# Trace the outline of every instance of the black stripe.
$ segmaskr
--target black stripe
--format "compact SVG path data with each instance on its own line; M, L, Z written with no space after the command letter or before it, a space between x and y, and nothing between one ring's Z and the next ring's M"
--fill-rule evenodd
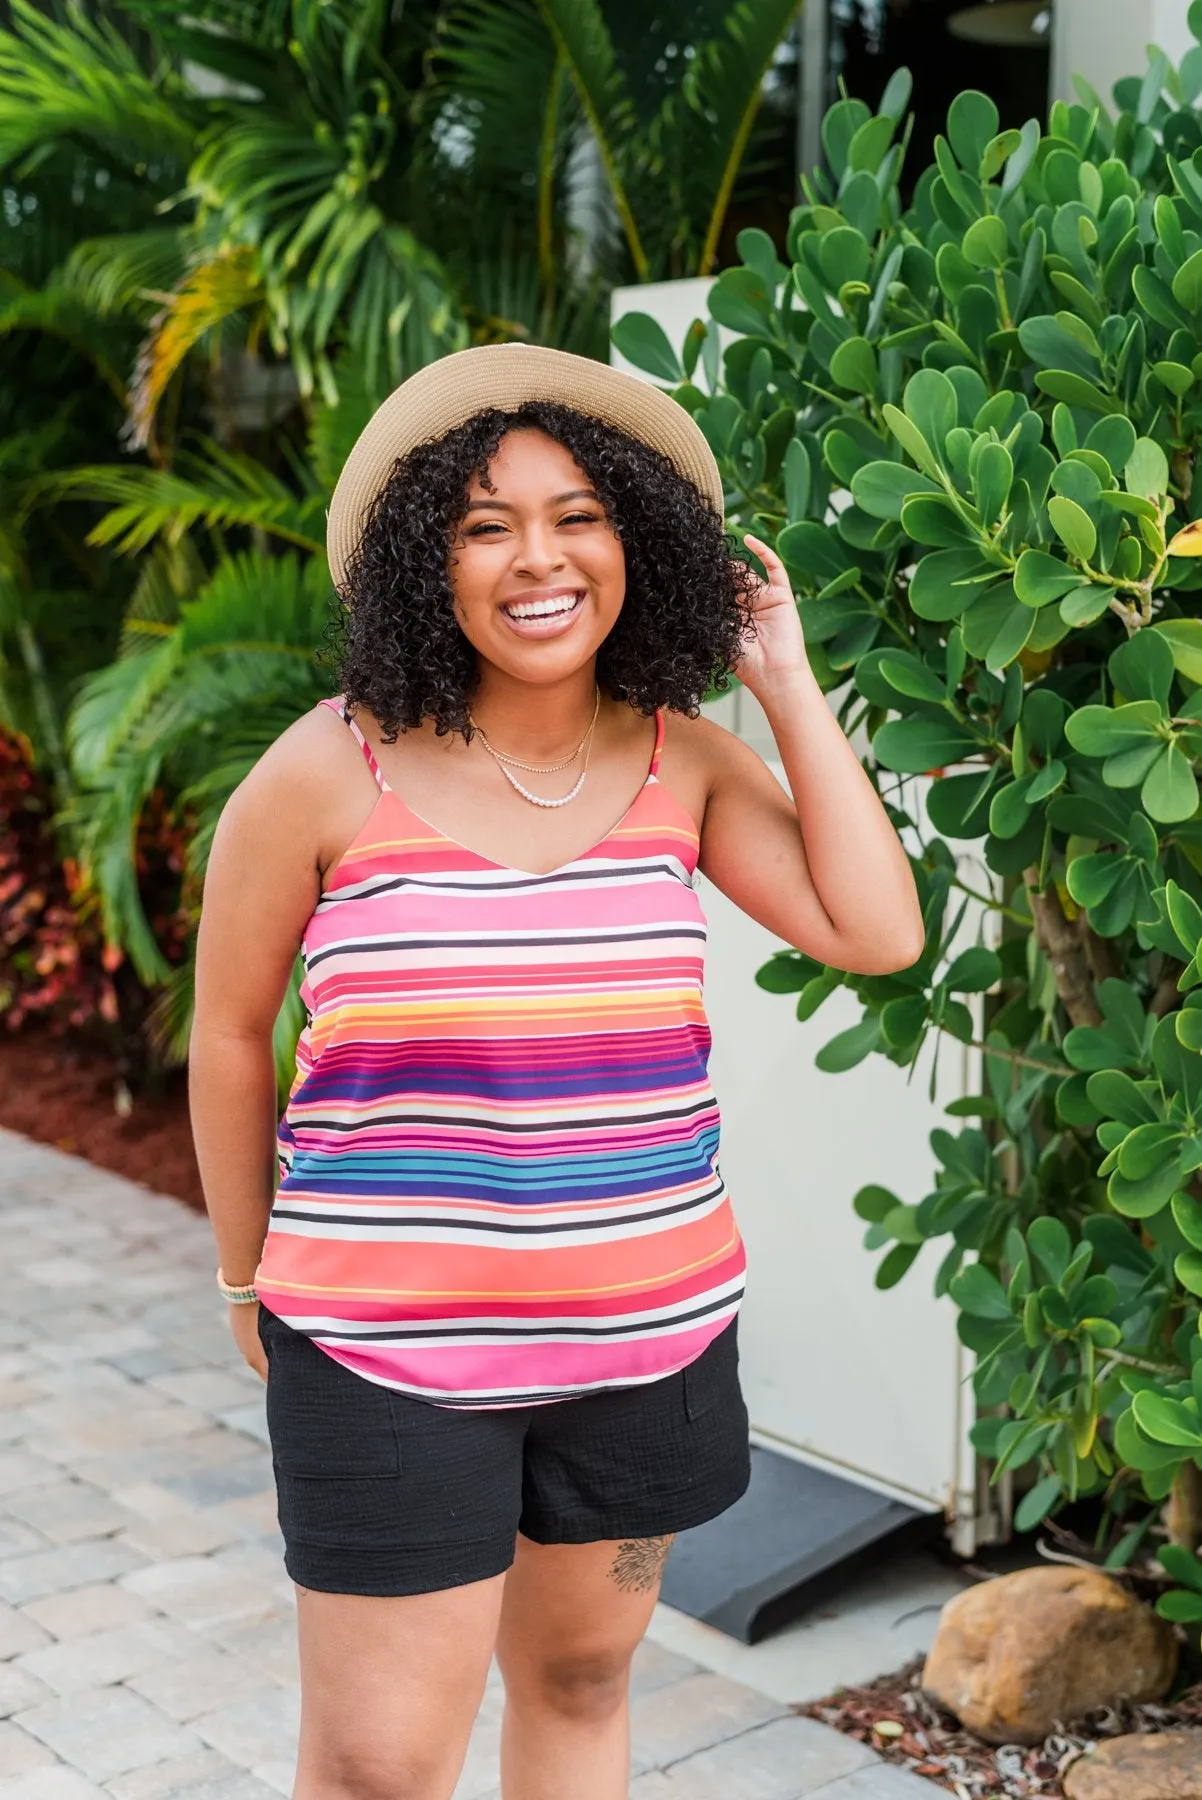
M707 934L705 928L683 925L625 933L585 933L564 937L533 936L517 932L501 937L420 938L407 936L374 941L357 939L345 940L309 956L306 966L310 968L332 956L353 952L359 954L381 953L390 950L415 950L434 949L448 951L480 949L546 948L567 946L584 949L596 945L622 944L692 937L705 941ZM452 981L457 970L445 971L447 981Z
M497 871L502 878L495 881L458 882L399 875L364 891L348 894L331 889L322 894L316 910L336 901L374 898L383 893L405 887L413 887L437 891L451 891L494 895L501 892L583 880L615 880L635 874L659 873L691 889L689 880L682 881L676 869L665 863L620 863L616 866L602 869L557 870L545 875L506 878L503 870Z
M485 1335L521 1338L562 1336L566 1334L595 1338L638 1335L661 1336L667 1327L703 1319L741 1301L744 1290L740 1288L735 1292L687 1311L637 1325L623 1324L592 1326L577 1324L553 1326L519 1325L512 1326L476 1325L423 1327L402 1333L377 1331L361 1333L324 1329L306 1335L348 1343L398 1344Z
M507 1132L513 1134L531 1134L633 1126L684 1119L709 1111L716 1111L716 1097L712 1096L687 1107L644 1114L575 1119L569 1124L562 1118L542 1122L522 1123L475 1119L457 1114L392 1113L373 1118L370 1122L323 1120L320 1115L306 1114L302 1124L298 1121L298 1129L348 1133L371 1130L382 1125L422 1125L456 1127L466 1130Z
M527 1224L475 1221L462 1223L448 1232L446 1243L467 1232L486 1231L503 1234L535 1236L577 1231L613 1230L631 1224L668 1218L694 1209L721 1196L725 1190L720 1182L717 1187L691 1199L658 1209L607 1217L604 1221L591 1220L557 1224ZM332 1214L314 1213L281 1205L277 1203L272 1210L272 1218L341 1226L354 1226L385 1230L389 1228L445 1228L455 1223L445 1214L428 1217L410 1215L383 1218L347 1213ZM574 1203L566 1201L558 1204L569 1206ZM593 1202L579 1202L575 1204L597 1204Z

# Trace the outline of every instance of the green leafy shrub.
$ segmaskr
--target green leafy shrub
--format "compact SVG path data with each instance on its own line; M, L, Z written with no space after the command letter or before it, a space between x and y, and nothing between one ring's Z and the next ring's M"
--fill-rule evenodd
M1118 83L1113 113L1092 94L1007 132L984 94L961 93L907 209L898 198L910 78L895 76L877 112L843 98L823 124L828 173L814 175L791 219L784 263L765 234L748 230L679 355L649 317L627 317L614 338L693 412L725 471L732 521L774 542L794 580L812 663L912 843L928 933L922 959L898 976L851 976L783 951L759 975L808 1019L840 985L856 994L864 1016L820 1051L818 1066L837 1073L874 1052L910 1068L933 1033L978 1046L982 1092L952 1104L950 1125L931 1134L938 1169L930 1193L913 1204L875 1185L855 1196L885 1288L900 1279L929 1241L942 1246L936 1291L950 1294L976 1365L977 1447L1001 1469L1023 1469L1020 1527L1083 1495L1103 1501L1099 1546L1114 1567L1127 1562L1166 1510L1169 1617L1202 1619L1202 1359L1202 825L1196 776L1202 752L1202 353L1202 46L1173 71L1158 53L1143 78ZM976 899L996 925L964 949L966 845L987 865Z

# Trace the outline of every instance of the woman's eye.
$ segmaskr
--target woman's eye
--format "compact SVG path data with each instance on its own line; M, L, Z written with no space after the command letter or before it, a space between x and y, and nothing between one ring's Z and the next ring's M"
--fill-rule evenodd
M466 535L470 537L478 537L487 533L491 534L506 529L500 522L486 522L468 529Z
M563 524L586 523L592 523L597 522L597 516L586 513L572 513L564 517L559 523Z

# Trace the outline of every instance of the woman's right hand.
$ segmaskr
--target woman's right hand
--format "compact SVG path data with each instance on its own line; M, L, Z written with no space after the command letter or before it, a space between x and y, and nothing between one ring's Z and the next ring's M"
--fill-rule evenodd
M267 1379L268 1367L265 1352L258 1332L259 1303L252 1304L229 1304L227 1308L231 1333L244 1360L265 1383Z

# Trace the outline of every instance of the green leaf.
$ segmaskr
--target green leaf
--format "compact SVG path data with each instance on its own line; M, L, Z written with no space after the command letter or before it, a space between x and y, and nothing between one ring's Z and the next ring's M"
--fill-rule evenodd
M1143 783L1140 793L1141 803L1152 818L1163 823L1173 823L1192 818L1198 809L1198 787L1193 764L1177 743L1170 743L1153 765Z
M1031 1530L1046 1518L1064 1492L1063 1482L1058 1474L1050 1474L1042 1478L1025 1494L1015 1510L1014 1521L1016 1528L1021 1531Z
M1128 700L1153 700L1162 706L1166 705L1172 686L1174 666L1171 648L1160 634L1141 630L1118 647L1108 659L1108 670L1116 689Z
M980 1263L973 1263L959 1271L950 1284L949 1292L955 1304L974 1318L1011 1321L1013 1314L1007 1294L995 1276Z
M869 1014L858 1024L838 1034L819 1050L815 1058L815 1066L824 1073L842 1073L856 1066L881 1044L881 1032L879 1017Z
M1162 1595L1157 1601L1155 1610L1162 1618L1176 1623L1189 1624L1202 1623L1202 1593L1191 1593L1184 1590L1174 1590Z
M920 1253L921 1245L895 1244L882 1260L875 1277L875 1285L878 1290L886 1291L896 1285L905 1275Z
M905 413L938 458L942 459L946 437L957 426L958 410L956 391L946 374L935 369L921 369L907 382L904 394Z
M1167 1544L1157 1549L1157 1558L1169 1577L1202 1595L1202 1561L1196 1553L1183 1546Z
M999 118L997 106L991 98L976 90L968 89L957 94L950 106L947 118L948 139L962 167L975 174L979 168L987 147L998 132Z
M1041 550L1025 549L1019 557L1014 576L1014 590L1019 600L1029 607L1038 608L1057 600L1080 585L1080 574L1065 563Z
M851 481L851 491L857 505L874 517L889 520L900 520L902 505L907 498L917 494L934 494L942 491L937 484L918 471L900 463L882 460L864 464L856 472Z
M963 621L963 642L969 654L985 662L988 669L996 673L1006 668L1017 657L1032 635L1039 615L1016 599L1012 583L1005 581L975 600Z
M1108 610L1113 590L1091 584L1075 589L1061 601L1059 610L1061 618L1071 627L1083 627L1093 623Z
M1009 495L1013 480L1014 467L1010 452L1001 443L985 443L978 454L974 472L974 487L978 509L985 524L990 526L998 519Z
M872 741L875 757L885 767L900 773L922 773L956 763L977 748L976 740L952 720L908 718L889 721L879 728Z
M1182 1191L1173 1197L1172 1208L1174 1219L1183 1236L1195 1251L1202 1251L1202 1203Z
M1049 1215L1035 1219L1027 1229L1027 1244L1050 1281L1055 1284L1059 1283L1072 1258L1073 1250L1072 1240L1066 1226L1058 1219Z
M1008 235L1003 220L996 215L988 215L974 221L965 233L961 245L963 255L976 268L983 270L1001 269L1006 264L1009 252Z
M1184 1403L1150 1391L1136 1393L1132 1402L1132 1411L1141 1430L1155 1442L1187 1448L1193 1450L1202 1449L1202 1431L1197 1414L1189 1410Z
M1106 461L1115 475L1121 474L1134 451L1136 440L1135 428L1125 416L1102 418L1092 427L1085 441L1085 448L1100 454Z
M830 374L836 385L863 395L874 395L878 380L877 357L872 345L863 337L855 336L840 343L830 360Z
M853 1200L853 1208L859 1217L870 1223L879 1223L901 1203L896 1195L887 1189L877 1184L868 1184L859 1190Z
M1158 728L1163 716L1160 706L1153 700L1139 700L1117 707L1089 705L1070 715L1065 728L1066 735L1073 748L1088 756L1107 757L1158 736Z
M919 429L907 415L889 402L882 407L882 414L889 428L917 466L928 475L937 479L941 473L941 463Z
M946 703L945 684L928 665L911 656L900 652L885 652L877 665L882 676L897 692L908 697L941 705Z
M1094 382L1069 371L1055 369L1039 371L1035 377L1036 386L1050 397L1086 411L1108 414L1119 412L1121 403L1101 390Z
M1110 1176L1107 1188L1108 1197L1116 1210L1125 1216L1133 1218L1151 1218L1163 1210L1169 1203L1181 1179L1175 1162L1150 1177L1140 1180L1129 1179L1116 1172Z
M615 321L610 333L611 339L621 355L638 368L660 379L677 384L685 379L684 371L676 352L659 322L648 314L631 311Z
M1177 271L1172 280L1171 287L1174 299L1190 313L1202 312L1202 250L1194 252Z
M954 992L984 992L1001 979L1002 971L1001 960L995 951L985 946L971 946L956 956L943 975L941 985Z
M1202 684L1202 618L1180 618L1159 621L1151 628L1169 644L1176 670L1192 682Z
M1194 386L1195 378L1191 369L1179 363L1163 360L1152 365L1152 373L1165 388L1177 398L1183 398Z
M983 561L978 551L967 549L933 552L923 557L914 567L909 590L909 605L920 618L933 621L944 621L959 617L976 599L981 588L996 581L999 571Z
M1166 492L1169 479L1168 461L1161 446L1149 438L1139 438L1124 471L1124 479L1129 492L1150 499L1158 498Z
M1175 1259L1174 1268L1177 1279L1188 1292L1197 1296L1202 1296L1202 1253L1193 1250L1180 1254Z
M1081 562L1088 562L1093 556L1097 543L1096 529L1087 513L1072 499L1057 494L1048 503L1048 512L1053 526L1069 553ZM1029 550L1025 555L1040 554ZM1053 598L1061 597L1058 592Z

